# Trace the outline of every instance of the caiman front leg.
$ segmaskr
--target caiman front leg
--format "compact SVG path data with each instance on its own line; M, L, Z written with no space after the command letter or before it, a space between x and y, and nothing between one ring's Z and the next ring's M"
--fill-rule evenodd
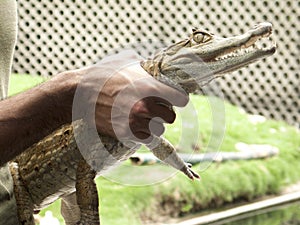
M100 225L99 212L99 207L98 194L96 184L94 180L96 175L96 173L85 160L81 160L78 165L76 177L76 193L77 203L79 207L80 211L80 221L76 225Z
M11 173L14 183L14 192L16 200L18 217L19 223L21 225L35 225L33 214L33 205L32 200L29 193L28 192L22 179L19 172L19 167L17 163L16 162L12 162L11 164L10 162L10 169Z
M153 147L150 145L147 146L157 158L175 168L176 169L181 171L192 180L196 179L200 179L200 176L195 172L191 169L191 165L187 163L186 163L181 159L177 153L175 148L169 141L162 137L154 137L155 139L153 143L154 143L155 147Z
M65 224L68 225L73 225L80 221L80 209L78 203L77 205L77 201L76 192L71 193L71 194L64 196L61 197L62 201L61 202L61 213L65 221Z

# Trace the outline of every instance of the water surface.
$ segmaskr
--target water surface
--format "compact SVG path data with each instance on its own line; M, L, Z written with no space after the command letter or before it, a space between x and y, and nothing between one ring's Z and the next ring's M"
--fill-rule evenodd
M214 223L211 224L218 225L300 225L300 201L296 202L287 204L266 209L260 211L247 214L239 216L239 217L232 218L225 221Z

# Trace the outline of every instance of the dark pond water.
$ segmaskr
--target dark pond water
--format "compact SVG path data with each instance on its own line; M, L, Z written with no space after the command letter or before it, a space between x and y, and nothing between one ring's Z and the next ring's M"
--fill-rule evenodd
M226 221L222 221L222 223L212 223L215 225L300 225L300 201L299 201L292 203L267 209L261 211L240 216Z

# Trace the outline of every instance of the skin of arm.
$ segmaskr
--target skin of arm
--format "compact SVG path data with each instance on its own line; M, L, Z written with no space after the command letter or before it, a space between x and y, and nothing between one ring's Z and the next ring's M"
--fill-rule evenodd
M164 131L163 123L172 123L175 119L175 113L172 108L173 105L180 106L185 106L189 100L187 95L157 81L142 69L138 63L141 59L132 52L125 52L106 58L97 64L80 69L61 73L44 83L34 88L4 100L0 101L0 148L1 154L0 165L11 160L27 148L63 125L80 118L80 114L72 115L74 108L74 96L77 90L81 89L80 106L76 108L81 109L83 117L95 124L98 132L124 140L133 140L147 143L153 135L161 135Z

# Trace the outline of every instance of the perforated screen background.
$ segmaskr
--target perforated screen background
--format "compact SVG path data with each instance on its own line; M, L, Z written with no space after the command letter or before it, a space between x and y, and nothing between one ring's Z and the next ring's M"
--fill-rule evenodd
M249 112L286 121L299 127L300 115L300 94L299 90L300 82L299 68L300 30L300 1L296 0L274 1L251 0L239 1L191 1L139 0L135 1L125 0L106 1L88 0L23 0L18 2L19 6L19 36L15 54L15 61L13 67L14 72L20 73L39 74L44 76L53 75L64 70L77 68L94 63L109 53L117 52L122 46L143 49L140 53L144 56L151 55L155 48L161 47L162 43L169 44L186 37L193 27L202 27L222 36L228 36L240 34L246 31L256 23L264 21L273 22L275 38L278 45L278 51L274 56L236 72L210 84L212 93L216 87L221 88L227 100L242 107Z

